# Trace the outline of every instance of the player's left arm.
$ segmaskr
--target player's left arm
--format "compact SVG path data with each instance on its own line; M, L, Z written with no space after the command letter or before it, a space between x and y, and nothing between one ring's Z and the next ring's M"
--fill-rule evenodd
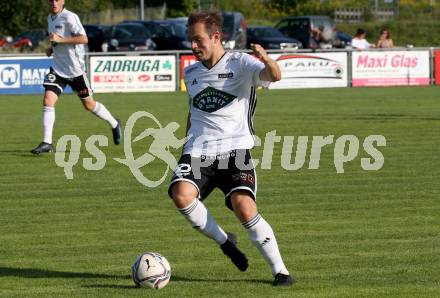
M265 50L261 45L257 44L251 44L251 48L255 56L261 60L264 64L266 68L262 69L259 75L261 81L266 81L275 82L281 80L281 71L279 65L274 60L269 57Z

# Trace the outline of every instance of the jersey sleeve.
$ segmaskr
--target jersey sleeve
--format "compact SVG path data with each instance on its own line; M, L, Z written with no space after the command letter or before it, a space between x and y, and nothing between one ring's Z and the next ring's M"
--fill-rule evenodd
M268 87L270 83L269 81L262 81L260 78L260 73L265 67L265 65L258 59L248 54L243 54L242 58L243 60L244 72L250 76L249 78L254 86L259 86Z
M76 14L72 14L69 18L69 22L71 34L73 36L86 35L85 29L84 28L81 23L79 18Z

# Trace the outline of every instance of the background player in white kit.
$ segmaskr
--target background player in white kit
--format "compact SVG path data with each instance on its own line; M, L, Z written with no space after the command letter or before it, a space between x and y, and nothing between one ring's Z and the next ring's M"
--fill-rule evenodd
M282 260L272 228L259 213L256 206L256 175L249 149L254 145L252 122L256 101L255 88L259 85L267 84L281 79L281 72L276 62L271 59L260 45L252 45L253 52L262 62L244 53L226 53L221 42L222 18L217 12L194 12L188 18L188 35L192 45L192 50L199 62L185 68L185 82L190 101L187 133L189 137L173 177L168 191L176 206L194 228L218 243L221 249L242 272L248 268L248 261L245 255L237 248L235 236L224 231L215 221L202 202L216 186L224 192L226 206L231 209L247 231L251 240L261 253L271 268L274 277L273 286L291 286L293 280Z
M77 15L64 8L64 0L49 0L50 8L50 13L48 17L48 24L49 40L53 46L47 50L47 56L53 55L53 64L43 84L45 91L43 102L42 124L43 128L43 141L35 148L31 152L34 154L53 151L52 142L52 134L55 121L55 105L59 96L63 91L66 85L70 85L81 99L83 104L86 109L107 122L112 128L113 139L115 144L120 144L121 140L121 129L119 121L113 117L103 104L94 100L92 96L92 92L85 74L84 49L84 44L88 43L87 35Z

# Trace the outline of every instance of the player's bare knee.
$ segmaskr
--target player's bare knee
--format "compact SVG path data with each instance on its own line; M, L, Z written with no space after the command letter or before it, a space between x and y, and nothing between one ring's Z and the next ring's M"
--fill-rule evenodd
M172 186L171 193L172 198L175 204L178 208L184 208L190 204L198 195L197 189L195 187L184 182L177 182Z
M95 101L89 98L84 98L86 99L82 99L82 102L85 109L91 112L94 110L96 104Z
M46 94L43 99L43 106L46 107L55 107L55 106L57 99L56 95L54 94Z
M55 104L54 103L49 101L43 100L43 106L46 107L53 107L51 108L55 107Z
M253 199L251 194L247 191L243 190L232 192L231 197L231 202L235 216L242 222L245 222L253 218L258 212L255 201Z

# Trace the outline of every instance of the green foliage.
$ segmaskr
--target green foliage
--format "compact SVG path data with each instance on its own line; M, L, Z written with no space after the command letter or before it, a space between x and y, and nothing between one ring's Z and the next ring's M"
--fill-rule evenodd
M246 18L248 24L257 24L274 25L283 17L290 15L333 15L336 8L371 8L374 1L370 0L329 0L325 1L315 0L302 1L298 0L224 0L222 1L213 1L219 10L228 11L240 11ZM437 32L440 16L440 9L438 5L431 6L429 0L400 0L399 18L386 24L374 22L356 25L341 24L337 26L349 33L354 33L357 27L363 27L371 32L370 39L375 41L380 28L385 25L391 28L396 43L402 45L409 43L419 46L435 46L440 44L440 36ZM47 26L46 20L49 10L48 0L17 0L15 1L2 1L0 8L0 29L0 34L16 35L21 32L34 28L43 28ZM134 8L139 6L139 0L66 0L66 7L75 12L81 17L86 13L97 12L107 9ZM187 16L190 12L198 8L199 0L167 0L167 17ZM164 0L145 0L145 6L161 6ZM371 21L372 15L366 10L367 15L366 19ZM383 1L379 2L383 5Z
M193 11L197 9L197 0L184 0L182 1L167 1L167 9L168 9L167 13L168 17L182 17L187 16ZM177 2L178 3L173 3L173 2Z
M34 28L47 28L47 17L49 13L49 4L47 0L16 0L12 1L2 1L0 8L0 14L3 18L0 18L0 34L9 34L14 36L21 32ZM79 15L94 11L98 11L109 8L113 8L134 7L139 4L139 0L121 0L117 1L101 0L66 0L65 3L66 8L73 11Z
M1 30L0 34L6 34L15 35L20 32L34 28L42 28L46 27L47 9L35 9L42 7L48 7L48 3L47 0L17 0L15 1L2 1L0 8L0 26Z

